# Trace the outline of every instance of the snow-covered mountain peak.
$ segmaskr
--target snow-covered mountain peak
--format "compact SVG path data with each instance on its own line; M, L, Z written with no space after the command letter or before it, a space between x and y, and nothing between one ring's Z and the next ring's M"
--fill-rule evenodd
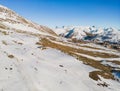
M103 41L115 42L120 43L120 31L118 29L112 28L105 28L93 26L89 27L81 26L66 26L68 27L64 26L63 28L59 28L53 29L58 35L61 35L67 38L74 38L78 40L79 40L83 39L81 40L87 40L85 39L89 40L93 39L92 40L98 39L97 40L101 41L105 42Z

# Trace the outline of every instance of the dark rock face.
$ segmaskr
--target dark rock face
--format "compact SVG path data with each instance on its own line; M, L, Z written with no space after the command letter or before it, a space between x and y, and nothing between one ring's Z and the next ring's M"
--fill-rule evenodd
M120 44L114 43L112 43L108 41L102 42L97 42L99 41L95 42L95 43L103 46L107 48L114 49L120 51Z
M112 70L112 72L118 81L120 80L120 70Z
M66 34L68 35L65 35L65 38L69 38L73 35L74 31L73 29L71 30Z

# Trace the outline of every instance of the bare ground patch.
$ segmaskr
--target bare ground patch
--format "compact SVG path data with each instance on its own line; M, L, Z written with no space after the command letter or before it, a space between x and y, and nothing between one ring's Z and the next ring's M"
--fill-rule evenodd
M63 45L51 42L49 39L44 38L40 40L40 44L45 47L49 47L57 49L62 51L63 52L75 57L77 59L81 61L85 64L95 68L97 69L99 69L96 71L94 71L89 73L89 77L93 79L94 80L100 80L99 76L102 76L103 78L110 79L114 79L114 77L111 72L112 68L111 66L107 66L103 64L100 63L102 62L95 60L91 59L75 54L75 52L80 53L81 53L93 56L98 57L108 58L119 57L119 56L113 54L103 53L88 51L87 51L80 49L75 48L68 46ZM101 70L99 72L98 70L99 70ZM38 42L37 44L39 44Z

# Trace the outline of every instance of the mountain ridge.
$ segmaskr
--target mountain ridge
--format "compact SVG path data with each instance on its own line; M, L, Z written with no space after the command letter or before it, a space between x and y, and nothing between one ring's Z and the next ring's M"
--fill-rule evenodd
M28 20L23 18L24 17L20 16L13 11L9 9L8 8L1 5L0 6L0 15L1 13L0 18L1 23L2 21L5 22L6 20L7 24L12 23L12 24L16 24L20 25L22 27L26 26L24 27L31 27L42 32L50 33L51 34L56 35L51 29L45 26L43 26ZM22 26L20 24L25 25L23 26ZM47 31L44 31L45 30Z
M86 41L100 44L101 43L106 43L110 45L115 46L119 49L120 49L120 33L119 29L109 28L98 28L94 26L90 27L80 26L65 26L62 28L58 28L60 27L53 29L59 36L65 37L69 39L73 39L77 41L82 40L82 41Z

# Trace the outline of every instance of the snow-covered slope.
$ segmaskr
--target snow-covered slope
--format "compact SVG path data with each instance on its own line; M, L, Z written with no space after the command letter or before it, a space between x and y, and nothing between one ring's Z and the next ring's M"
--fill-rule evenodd
M103 78L100 79L104 79L99 82L97 82L89 78L89 72L93 71L96 69L95 68L85 65L81 62L70 56L55 49L51 48L49 48L42 50L42 45L36 45L36 44L40 39L39 37L25 33L16 32L13 30L6 30L0 29L1 30L0 35L0 90L3 91L101 91L102 88L102 91L119 91L120 87L120 83L113 80L107 80ZM105 82L111 86L105 87L99 86L96 84L100 83L104 83ZM5 35L3 31L5 31L9 34Z
M56 50L52 49L48 49L44 51L45 50L40 50L36 44L37 40L38 42L39 40L37 37L28 35L26 34L12 33L14 34L9 34L9 36L6 36L1 34L0 41L1 41L0 44L1 45L0 50L0 68L1 66L0 73L0 89L4 91L42 91L46 91L50 90L55 91L57 90L60 91L65 88L67 89L65 86L65 84L69 86L67 79L71 79L72 76L69 77L67 76L72 74L71 72L67 72L67 70L72 63L77 62L74 58L73 58L62 53ZM64 68L58 67L60 66L58 65L62 65L67 66ZM74 69L68 70L71 71L76 69L76 66L75 65ZM9 55L13 55L15 57L9 57ZM76 88L73 85L72 89ZM64 58L60 58L63 56L65 56ZM72 60L70 61L65 61L67 60ZM59 79L58 77L61 75L61 76ZM78 65L77 63L75 64ZM80 67L82 66L77 66ZM6 46L5 44L6 42Z
M50 34L55 35L55 34L51 29L44 26L39 25L28 20L20 16L13 11L9 9L8 8L1 5L0 6L0 23L5 25L9 28L11 29L15 29L20 30L27 31L35 33Z
M119 91L120 87L120 82L119 75L120 65L120 52L110 49L102 47L102 46L91 43L78 43L68 42L65 38L61 38L57 36L56 37L54 32L53 32L48 28L42 26L37 25L27 20L26 19L27 23L24 22L16 18L20 17L15 13L13 12L9 17L8 11L12 11L7 8L3 6L0 6L1 12L0 10L1 15L0 22L0 91ZM38 26L40 29L36 28ZM43 29L42 31L41 26ZM29 26L32 25L34 26Z

